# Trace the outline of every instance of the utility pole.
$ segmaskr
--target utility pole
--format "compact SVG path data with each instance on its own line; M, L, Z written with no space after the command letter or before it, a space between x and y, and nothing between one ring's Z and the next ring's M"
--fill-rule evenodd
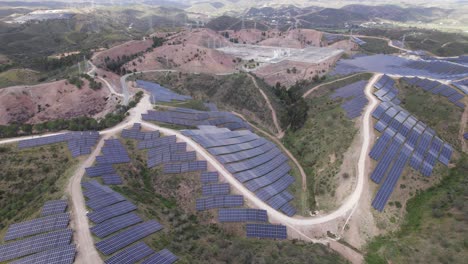
M242 22L241 29L244 30L245 30L245 28L244 15L242 18Z

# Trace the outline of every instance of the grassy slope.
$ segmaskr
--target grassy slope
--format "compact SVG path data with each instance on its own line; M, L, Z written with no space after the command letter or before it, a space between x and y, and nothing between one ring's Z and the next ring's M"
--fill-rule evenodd
M7 71L3 72L0 73L0 88L2 88L17 85L30 85L35 84L38 82L39 78L39 74L33 71L22 69L12 69Z
M171 88L180 93L190 95L197 100L210 101L216 103L220 110L231 111L235 111L244 115L254 123L259 124L263 127L272 128L273 124L269 108L265 106L265 102L262 96L258 90L254 85L250 77L245 74L238 74L223 76L213 76L202 74L171 74L152 73L143 75L142 79L157 82L164 86Z
M164 230L144 239L153 248L159 250L166 247L180 258L179 263L346 263L337 254L330 251L325 246L295 241L277 241L250 239L246 238L241 224L217 224L213 222L214 213L210 212L195 213L195 198L200 196L199 174L169 175L161 174L161 168L146 169L146 153L136 150L134 141L128 140L125 142L132 158L132 164L121 165L118 170L123 177L125 182L124 186L115 187L116 190L122 193L138 205L138 214L146 219L155 219L164 225Z
M361 39L367 43L363 45L360 48L363 52L373 54L392 54L397 53L400 51L398 49L388 46L387 41L379 39L365 38Z
M461 148L460 142L458 138L461 117L464 111L450 102L447 98L440 95L433 95L432 93L424 91L422 88L409 85L401 80L399 99L402 100L402 107L407 110L436 131L439 136L457 149Z
M467 201L468 183L466 176L468 172L468 158L465 154L454 169L445 170L444 179L437 185L427 190L419 193L407 202L407 213L404 223L399 231L388 235L375 238L368 246L366 258L366 262L370 264L399 263L465 263L468 256L468 205Z
M6 225L26 219L38 213L44 202L51 199L58 199L62 197L66 179L70 174L77 161L72 159L67 149L66 144L56 144L42 147L38 147L29 149L19 150L13 145L4 145L0 146L0 184L0 234L6 231Z
M308 100L309 108L308 119L302 128L295 132L288 130L283 140L285 145L299 161L304 169L308 177L309 205L313 208L315 201L315 195L323 195L327 194L334 195L335 187L334 177L339 170L343 160L343 154L349 147L357 131L354 126L354 122L346 117L344 110L341 109L340 102L328 99L333 90L359 80L370 78L371 74L364 74L352 78L324 86L311 94ZM332 163L330 160L330 155L336 155L336 160Z

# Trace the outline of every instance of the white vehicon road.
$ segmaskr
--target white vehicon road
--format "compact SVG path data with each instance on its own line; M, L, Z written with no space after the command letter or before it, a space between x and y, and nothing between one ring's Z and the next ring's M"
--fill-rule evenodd
M357 206L363 190L364 182L366 176L366 163L370 146L371 120L371 113L378 104L378 100L373 96L372 92L373 86L378 79L383 74L375 74L365 88L365 94L369 101L362 119L361 134L363 141L359 158L357 183L352 193L338 209L328 214L314 217L289 217L279 212L271 207L251 192L230 173L207 151L190 138L182 135L179 131L158 126L141 120L141 115L152 109L152 105L147 94L142 98L140 103L134 108L130 110L130 114L125 121L114 127L104 130L100 132L103 136L90 156L80 165L71 178L68 185L67 190L71 200L72 219L72 223L74 231L74 239L78 249L78 253L76 259L76 263L84 263L88 264L101 263L103 262L94 246L94 242L89 229L89 224L86 214L86 207L84 198L81 187L81 181L85 172L85 168L91 166L102 147L105 139L108 139L126 127L130 126L134 123L141 122L143 127L157 130L166 135L176 135L180 140L184 141L208 162L247 200L256 207L267 211L269 218L274 222L284 224L306 239L313 242L322 242L324 241L311 238L301 232L297 228L326 223L346 216L350 212L347 219L349 219ZM1 140L0 144L12 143L27 139L59 134L62 133L56 133L40 136L33 136Z

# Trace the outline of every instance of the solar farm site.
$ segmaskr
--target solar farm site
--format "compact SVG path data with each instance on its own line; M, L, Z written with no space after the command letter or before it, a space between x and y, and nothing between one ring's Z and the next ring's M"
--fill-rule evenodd
M52 200L46 202L41 209L40 215L34 219L12 224L8 228L3 238L4 244L0 244L0 262L11 261L10 263L23 264L23 263L58 264L74 263L76 251L76 247L72 242L72 231L69 227L70 217L70 213L66 212L68 205L67 200Z
M250 129L250 126L240 118L229 112L225 112L213 111L209 112L183 108L172 108L165 111L150 111L146 114L143 114L142 119L146 121L154 121L162 123L191 127L195 127L203 125L208 125L228 128L229 130L246 129Z
M168 136L150 139L143 139L145 136L137 136L142 134L140 124L134 124L131 129L124 130L121 135L125 138L129 138L138 140L138 149L147 151L147 166L151 168L161 166L163 174L170 174L193 173L197 174L202 186L200 198L197 198L195 205L197 211L218 210L218 221L221 223L236 223L255 222L268 223L268 217L265 210L245 208L244 203L244 196L231 193L231 187L229 183L221 182L218 172L208 170L207 162L199 159L194 151L187 151L187 144L184 142L177 142L176 136ZM282 239L286 238L286 229L278 234L271 234L267 237ZM146 132L147 133L157 133L155 132ZM255 237L262 237L258 235Z
M381 134L369 154L370 157L378 162L374 170L370 176L373 181L378 184L382 183L371 205L378 211L383 211L386 204L391 195L394 188L404 169L407 164L413 169L420 172L425 177L430 177L437 162L439 162L448 167L453 151L453 147L449 144L445 142L436 135L435 131L400 106L398 98L396 98L398 91L395 87L395 81L385 74L374 86L377 90L374 94L382 101L371 115L377 120L374 128ZM414 84L418 83L425 91L435 90L442 95L449 98L451 102L460 107L465 107L459 100L464 97L454 89L442 84L438 82L416 78L412 79L406 78L402 78L408 82Z
M351 59L341 60L338 63L331 75L347 75L359 72L379 72L392 75L411 76L418 76L428 78L447 80L455 80L468 77L468 66L440 60L427 60L421 59L417 60L413 60L393 55L389 55L377 54L379 55L361 56L357 56Z
M224 0L118 1L95 1L87 2L30 0L0 3L0 25L7 25L0 35L0 264L178 264L244 263L393 264L420 263L463 264L468 257L468 49L467 1L348 1Z

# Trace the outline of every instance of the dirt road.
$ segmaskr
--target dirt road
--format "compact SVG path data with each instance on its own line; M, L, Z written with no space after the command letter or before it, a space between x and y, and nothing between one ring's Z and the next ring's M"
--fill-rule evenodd
M320 88L326 85L334 83L343 80L347 80L345 79L351 78L358 75L362 74L363 73L358 73L342 78L338 79L325 83L321 84L310 89L304 93L302 97L305 98L309 96L313 91L315 91Z
M245 199L251 202L255 207L266 210L270 219L274 222L278 222L289 226L300 227L309 226L329 222L339 218L346 217L348 213L354 209L360 198L363 189L364 177L368 177L365 173L366 160L368 159L368 154L371 144L369 139L370 131L371 114L373 110L377 105L379 101L372 95L373 86L381 74L376 74L369 82L366 87L365 92L366 96L370 102L366 109L363 117L362 130L363 143L361 148L358 166L358 179L357 184L353 192L338 209L328 214L315 217L309 217L305 218L296 216L292 217L287 216L277 211L261 200L253 193L248 190L244 185L236 180L234 176L225 169L223 165L210 154L206 150L191 139L183 135L178 131L162 127L146 122L142 122L143 126L152 129L158 130L164 134L169 135L175 135L180 139L185 142L213 166L237 191L243 195Z
M284 131L282 131L281 126L280 126L278 121L276 112L270 101L268 97L265 93L259 86L256 79L253 75L249 74L249 75L253 82L256 87L262 95L266 102L267 102L267 106L268 106L272 114L272 117L277 133L276 137L280 139L284 136Z

